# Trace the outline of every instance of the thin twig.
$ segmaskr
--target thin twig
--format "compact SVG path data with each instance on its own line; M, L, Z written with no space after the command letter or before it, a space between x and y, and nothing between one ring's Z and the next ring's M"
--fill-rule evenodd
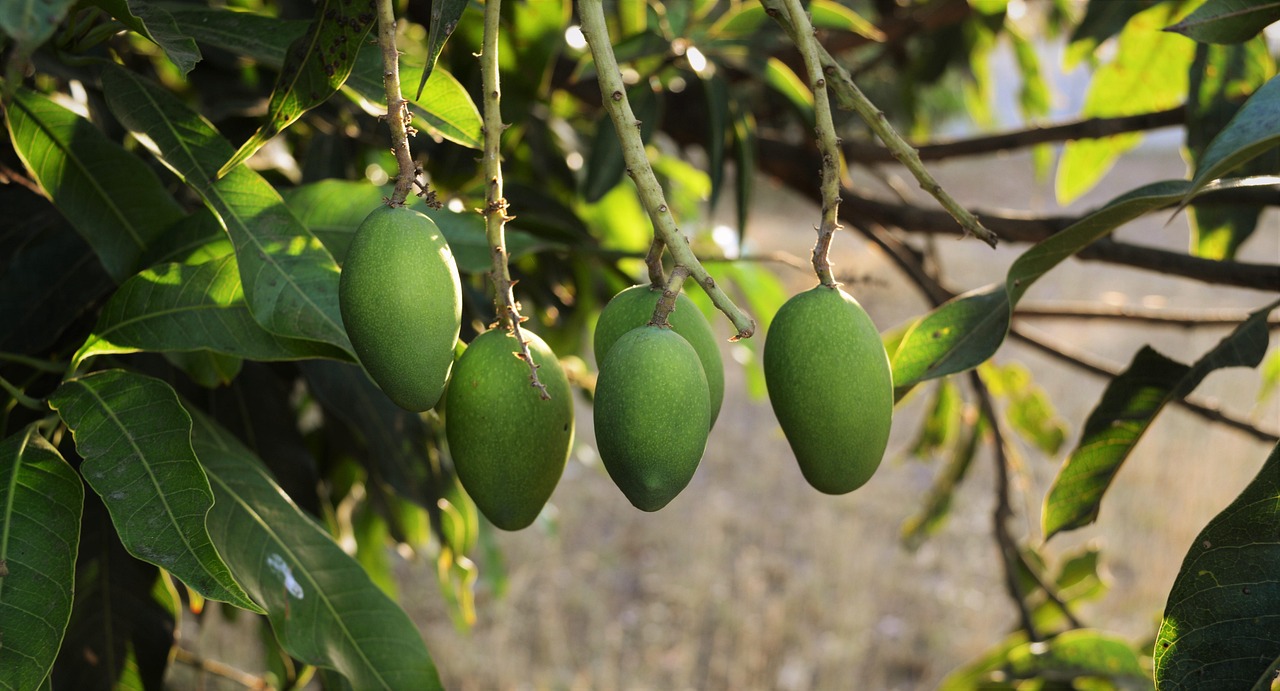
M732 340L750 337L755 332L756 322L735 305L704 268L692 251L688 239L678 229L666 203L662 190L651 168L639 130L640 123L632 111L609 38L602 0L579 0L578 5L581 28L587 40L597 68L597 78L605 107L609 113L622 146L627 173L635 183L640 199L650 216L656 237L660 237L678 266L685 266L717 307L731 320L737 332Z
M214 675L241 685L246 688L264 690L269 688L267 682L262 678L215 660L211 660L185 648L174 647L174 660L203 672Z
M2 388L19 404L28 409L42 412L47 411L47 407L42 404L39 400L25 394L23 390L13 384L3 377L0 377L0 388Z
M676 303L680 290L689 274L688 267L678 264L674 269L664 285L663 291L655 306L653 316L647 325L665 327L669 326L669 315L675 309Z
M408 142L412 117L407 101L402 97L399 75L399 52L396 45L396 21L393 0L376 0L378 23L378 41L382 51L384 71L383 75L387 106L386 120L391 132L392 150L397 162L398 170L392 195L387 202L389 206L398 207L403 206L409 193L417 182L420 171L412 156ZM430 195L427 202L437 206L439 202L434 200L434 195Z
M481 212L486 222L486 235L490 250L493 268L490 275L495 289L495 307L500 324L509 329L521 349L518 355L530 368L530 385L538 390L542 400L550 400L550 395L545 385L538 378L538 368L520 326L522 320L514 294L505 241L505 224L514 217L507 215L508 203L504 196L501 160L501 136L506 127L502 121L500 109L499 40L501 0L487 0L485 4L482 49L480 56L482 74L484 139L483 166L486 181L486 206Z
M1151 308L1129 305L1112 305L1082 302L1032 304L1023 302L1018 305L1014 314L1014 318L1075 319L1092 319L1115 320L1192 328L1199 327L1216 327L1235 326L1249 318L1249 313L1245 310L1226 309L1218 310L1190 310ZM1280 329L1280 316L1273 316L1266 321L1270 329Z
M1055 605L1064 616L1072 628L1084 628L1082 621L1073 613L1068 604L1064 601L1054 585L1045 580L1039 572L1020 551L1018 556L1025 570L1042 590L1049 601Z

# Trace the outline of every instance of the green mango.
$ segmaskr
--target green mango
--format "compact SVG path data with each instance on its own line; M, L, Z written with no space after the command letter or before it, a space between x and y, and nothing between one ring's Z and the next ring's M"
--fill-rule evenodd
M554 353L537 335L522 329L538 371L539 381L546 387L550 400L542 399L539 390L531 386L529 365L517 357L520 347L508 330L499 328L483 332L469 345L456 364L445 398L445 430L456 475L475 505L496 526L505 530L521 530L532 523L548 500L562 475L574 435L574 407L569 383Z
M703 454L710 429L709 393L706 378L696 350L683 338L668 327L642 326L625 333L610 349L599 372L594 400L594 426L598 451L610 477L634 506L645 511L655 511L666 505L689 483Z
M432 408L441 398L451 368L461 320L461 286L453 255L442 233L429 217L407 208L382 206L370 213L357 230L346 257L339 284L340 311L347 332L360 361L374 382L399 406L415 412Z
M777 312L766 335L763 363L770 403L808 483L827 494L844 494L865 484L877 470L886 449L889 437L894 396L890 363L875 325L856 300L841 289L819 286L791 297Z
M705 374L709 389L711 417L711 426L715 423L722 405L724 390L724 373L718 342L709 322L695 304L683 292L678 295L675 309L669 314L669 322L672 329L690 343L697 353ZM593 345L597 363L602 363L615 342L628 331L647 324L663 291L647 285L638 285L625 289L614 296L601 312L595 331Z

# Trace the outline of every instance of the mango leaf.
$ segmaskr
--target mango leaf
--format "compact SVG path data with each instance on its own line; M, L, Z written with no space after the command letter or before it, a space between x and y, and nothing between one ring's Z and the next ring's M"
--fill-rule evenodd
M102 73L108 103L118 118L164 162L202 195L208 205L220 218L235 247L248 306L256 321L272 333L290 338L321 341L351 352L338 307L338 267L327 251L291 213L273 187L254 171L239 166L219 181L216 177L217 168L231 155L231 147L210 124L169 93L129 71L113 66Z
M1216 346L1191 366L1174 361L1147 347L1140 350L1128 368L1109 383L1100 401L1087 420L1077 447L1063 464L1046 497L1042 520L1046 540L1060 532L1081 527L1096 519L1102 497L1121 465L1165 405L1188 396L1213 370L1230 367L1258 367L1266 351L1268 340L1267 315L1280 304L1278 300L1252 314Z
M808 85L789 67L776 57L770 57L766 63L762 77L765 83L784 97L795 107L810 128L815 121L814 108L814 96Z
M595 132L583 170L581 194L587 203L596 203L618 184L625 172L626 166L620 141L611 118L603 117L597 120ZM642 141L648 143L659 123L661 108L659 97L646 81L628 89L627 98L639 123Z
M1178 7L1164 2L1132 17L1120 34L1114 59L1095 71L1081 113L1081 117L1116 117L1172 108L1184 102L1186 94L1186 72L1192 61L1195 44L1178 35L1160 31L1172 18ZM1143 136L1135 132L1106 138L1068 141L1064 147L1057 172L1056 192L1059 203L1066 205L1096 185L1122 154L1138 144Z
M182 217L183 212L146 163L106 137L90 122L39 94L20 87L6 107L8 128L14 148L32 175L59 210L94 249L109 275L118 283L136 272L143 254L167 226Z
M459 20L468 4L467 0L432 0L430 25L428 39L427 61L423 71L415 98L420 99L429 77L447 40L457 26Z
M168 8L178 22L198 41L253 59L272 69L282 69L290 44L306 31L307 21L282 20L261 15L195 6L172 5ZM467 147L482 149L481 116L466 89L445 69L434 69L429 76L425 98L410 98L417 128ZM368 112L378 116L386 113L381 51L376 45L361 45L355 63L343 88ZM400 71L402 83L411 83L420 78L421 66L402 60Z
M1263 691L1272 689L1280 663L1280 533L1280 445L1276 446L1255 478L1232 503L1210 521L1192 543L1172 586L1154 649L1155 677L1161 689L1246 688Z
M717 74L713 74L701 81L704 90L708 125L706 145L708 160L707 166L710 179L710 193L707 207L715 210L722 187L725 157L725 143L728 133L730 114L730 99L728 83L723 77Z
M35 689L49 675L64 637L72 609L74 576L84 498L81 480L52 445L37 433L35 426L30 426L0 442L0 555L0 631L6 632L0 651L0 669L6 670L1 684L7 689Z
M937 533L944 524L949 513L954 494L967 475L981 440L986 433L987 423L986 418L980 417L975 423L967 426L962 437L957 439L951 458L939 473L929 491L920 510L901 525L901 539L906 547L913 551L919 548L927 538Z
M246 304L235 255L230 254L218 259L196 265L168 264L151 268L126 281L104 306L93 333L72 359L73 368L89 356L111 353L190 351L204 350L256 360L287 360L317 357L350 359L344 351L324 343L276 336L262 328L253 318Z
M1184 203L1209 183L1280 144L1280 77L1273 76L1248 99L1223 130L1208 144L1198 162L1192 184L1186 192Z
M197 412L192 441L209 476L217 500L208 518L210 534L252 596L263 604L279 642L290 655L306 663L335 669L356 689L441 689L441 683L420 634L407 615L376 587L362 567L339 547L329 535L287 498L252 453L227 432Z
M840 30L854 33L875 41L885 41L885 34L871 22L847 7L833 0L815 0L809 4L811 22L815 28ZM708 31L708 35L716 39L731 39L747 37L757 32L769 19L764 7L757 3L741 3L722 14Z
M1002 366L986 364L981 370L986 383L992 394L1007 401L1004 415L1015 431L1026 440L1038 448L1047 456L1052 457L1057 454L1066 437L1066 425L1057 414L1046 392L1033 382L1031 372L1024 364L1012 362Z
M923 422L919 433L909 452L915 458L926 459L945 448L956 439L960 431L964 406L963 399L959 388L951 378L942 378L934 390L933 400Z
M915 321L891 356L894 381L900 397L918 382L966 370L978 365L996 352L1008 332L1012 309L1035 281L1064 260L1121 225L1144 214L1177 202L1182 198L1189 184L1184 181L1163 181L1149 184L1119 196L1062 231L1028 249L1012 264L1004 283L977 289L953 299Z
M159 4L150 0L91 0L87 3L100 8L132 30L145 37L160 47L179 70L184 78L202 58L197 43L182 30L169 11Z
M309 110L325 102L343 86L351 71L358 53L373 23L375 14L372 0L320 0L315 6L314 17L306 32L290 45L276 82L267 110L267 120L218 171L217 177L222 177L230 170L250 157L268 141L296 121Z
M50 398L50 403L73 434L78 454L84 458L80 473L103 499L124 545L135 557L163 567L203 596L261 613L240 587L211 543L204 522L214 497L190 444L191 420L172 389L162 381L122 370L108 370L65 381Z
M735 202L739 248L745 244L745 236L755 178L756 158L756 141L755 137L756 127L753 116L744 109L738 108L734 114L732 122L733 130L733 143L736 168L736 197Z
M1280 0L1207 0L1204 4L1177 23L1164 30L1178 33L1203 43L1228 44L1242 43L1253 38L1269 25L1280 20Z
M1069 678L1079 676L1111 678L1148 679L1142 663L1142 657L1131 644L1110 634L1090 629L1074 629L1057 635L1044 642L1028 643L1010 650L1007 656L1008 674L1016 678L1064 677Z
M29 55L52 36L69 10L74 4L74 0L50 0L22 2L10 0L0 4L0 34L6 35L16 43L19 54L25 56Z
M1075 26L1069 39L1069 44L1064 63L1067 70L1073 69L1081 58L1094 55L1096 47L1122 31L1133 16L1158 4L1159 0L1140 0L1124 2L1116 2L1112 0L1090 0L1087 4L1085 14Z

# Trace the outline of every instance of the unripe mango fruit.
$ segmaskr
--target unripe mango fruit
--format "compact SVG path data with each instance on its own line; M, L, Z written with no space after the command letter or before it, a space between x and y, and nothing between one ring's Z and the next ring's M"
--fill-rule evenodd
M791 297L777 312L766 334L763 363L770 403L807 481L820 492L843 495L868 481L880 464L888 443L893 403L893 384L888 358L873 322L856 300L841 289L819 286Z
M716 337L708 321L691 299L681 292L677 298L676 305L668 318L671 328L691 345L697 353L706 377L710 399L711 425L715 423L723 401L724 385L723 365ZM614 296L601 312L595 331L593 345L597 363L602 364L610 349L619 338L629 331L648 323L662 294L662 289L646 285L638 285L625 289Z
M628 331L611 346L600 369L594 399L594 426L598 451L610 477L634 506L645 511L655 511L666 505L689 483L703 454L710 429L710 413L707 381L697 353L685 339L669 328L644 326Z
M526 330L521 330L537 368L539 381L546 387L550 399L542 399L539 390L531 385L529 365L517 356L521 348L513 335L503 328L483 332L471 343L456 364L445 398L445 428L457 478L481 512L496 526L505 530L520 530L531 524L547 502L561 477L574 436L574 412L569 383L554 353L538 336Z
M461 286L453 255L442 233L429 217L407 208L382 206L370 213L357 230L346 257L339 284L339 305L344 325L360 361L373 380L397 405L412 411L424 411L434 406L442 395L453 361L454 348L460 331L461 307Z

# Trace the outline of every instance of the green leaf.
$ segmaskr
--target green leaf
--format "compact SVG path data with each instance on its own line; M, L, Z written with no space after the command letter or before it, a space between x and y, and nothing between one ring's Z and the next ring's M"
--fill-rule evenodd
M30 426L0 442L0 631L6 632L0 651L0 669L5 670L1 684L7 689L35 689L49 675L63 639L72 610L74 577L84 496L80 478L51 444L38 434L35 426Z
M231 147L210 124L169 93L124 69L112 66L102 76L109 106L127 128L149 145L156 155L202 195L208 205L221 219L235 247L249 309L258 323L273 333L284 337L320 341L351 351L338 308L338 266L320 242L294 217L272 186L256 172L239 166L219 181L216 177L217 168L231 156Z
M596 203L620 182L626 170L626 165L620 141L611 117L602 117L597 120L595 132L583 171L581 194L587 203ZM657 127L661 112L659 97L646 81L628 89L627 98L639 123L642 141L648 143Z
M810 128L815 121L814 108L814 97L808 85L789 67L776 57L771 57L766 61L763 77L765 83L787 99L797 110Z
M725 143L728 133L730 114L730 99L728 83L723 77L717 74L713 74L701 81L704 91L708 124L706 147L708 159L707 167L710 180L710 193L707 208L714 210L718 201L723 182L725 155Z
M318 357L350 359L344 351L324 343L276 336L262 328L253 318L246 304L235 255L229 255L196 265L168 264L149 269L126 281L104 306L93 333L72 359L73 368L89 356L112 353L192 351L203 350L257 360L288 360Z
M1155 677L1161 689L1251 688L1257 691L1270 691L1280 660L1280 533L1280 445L1276 446L1255 478L1231 504L1209 522L1192 543L1170 592L1154 651Z
M1183 398L1193 391L1206 376L1217 369L1231 367L1257 367L1266 352L1268 340L1267 315L1280 304L1279 300L1252 314L1216 346L1191 366L1174 361L1147 347L1140 350L1128 368L1109 383L1100 401L1087 420L1077 447L1063 464L1046 497L1042 520L1046 540L1060 532L1081 527L1096 519L1103 495L1123 462L1166 404Z
M1165 2L1132 17L1120 34L1114 59L1094 72L1081 117L1116 117L1167 109L1182 104L1186 95L1186 72L1192 61L1195 44L1178 35L1159 31L1177 12L1177 6ZM1141 141L1141 134L1131 133L1112 137L1069 141L1065 146L1059 164L1056 183L1057 200L1065 206L1096 185L1119 157Z
M400 608L376 587L362 567L336 544L329 535L287 498L250 451L202 415L196 413L192 441L209 476L217 500L209 516L209 533L253 598L262 602L280 643L290 655L309 664L336 669L357 689L441 689L437 673L417 628Z
M735 203L739 248L744 245L747 225L756 175L756 124L753 116L744 109L740 108L735 110L732 122L733 130L733 142L736 171L736 196Z
M181 76L185 77L203 57L196 42L184 32L167 9L150 0L90 0L88 4L99 7L134 31L147 38L160 47L179 70Z
M457 26L459 20L468 4L467 0L432 0L431 11L431 18L428 39L427 61L417 90L416 99L420 99L429 77L447 40Z
M809 5L808 9L811 15L811 22L816 29L830 29L854 33L877 42L886 40L885 34L871 22L849 8L833 0L813 0Z
M926 458L945 448L956 439L960 430L964 405L959 388L951 378L942 378L935 387L933 401L921 427L920 433L910 451L911 455L917 458Z
M345 84L376 15L372 0L357 2L350 0L319 0L315 6L314 17L305 33L290 45L276 82L267 110L267 120L216 173L218 178L249 158L268 141L296 121L309 110L325 102Z
M1014 648L1007 654L1008 674L1015 678L1075 677L1080 676L1115 678L1148 679L1142 664L1142 657L1131 644L1112 635L1091 629L1074 629L1057 635L1045 641L1028 643Z
M307 22L283 20L256 14L184 5L170 5L169 9L180 24L198 41L248 57L274 69L281 69L285 61L289 45L306 31ZM479 112L465 88L445 69L435 69L430 73L424 98L410 98L417 128L476 150L482 148L481 119ZM381 51L376 45L362 45L344 88L368 112L375 115L386 114ZM420 78L421 66L402 60L400 70L402 83L412 83Z
M1184 197L1188 200L1209 183L1280 144L1280 77L1273 76L1248 99L1223 130L1208 144L1198 162L1192 184Z
M84 458L81 471L89 485L101 496L126 548L137 558L161 566L205 597L261 613L236 582L209 539L204 520L214 500L204 473L190 445L191 420L172 389L162 381L122 370L107 370L64 382L49 399L74 436L78 454Z
M1030 370L1020 363L1012 362L1003 366L989 365L982 369L984 380L992 394L1007 401L1005 415L1012 427L1025 439L1038 448L1047 456L1052 457L1057 454L1066 437L1066 425L1058 416L1046 392L1033 382Z
M913 551L919 548L927 538L935 534L944 524L949 513L954 493L967 475L981 440L986 433L987 421L981 417L975 423L967 426L963 437L957 440L953 453L946 466L940 471L929 491L920 510L901 525L901 539L906 547Z
M1089 0L1084 16L1074 28L1070 37L1067 54L1064 61L1067 69L1073 69L1082 57L1093 55L1096 48L1103 42L1121 32L1132 17L1157 4L1163 0L1134 0L1118 2L1114 0Z
M8 128L13 146L30 172L59 210L94 249L103 265L114 280L120 282L137 271L144 252L166 227L182 217L182 210L146 163L109 139L87 120L32 91L18 88L6 108Z
M1169 26L1164 30L1181 34L1203 43L1228 44L1242 43L1253 38L1269 25L1280 20L1280 0L1209 0L1176 24Z
M74 4L74 0L29 0L25 1L7 0L0 4L0 32L16 42L19 55L29 55L52 36L69 10Z

